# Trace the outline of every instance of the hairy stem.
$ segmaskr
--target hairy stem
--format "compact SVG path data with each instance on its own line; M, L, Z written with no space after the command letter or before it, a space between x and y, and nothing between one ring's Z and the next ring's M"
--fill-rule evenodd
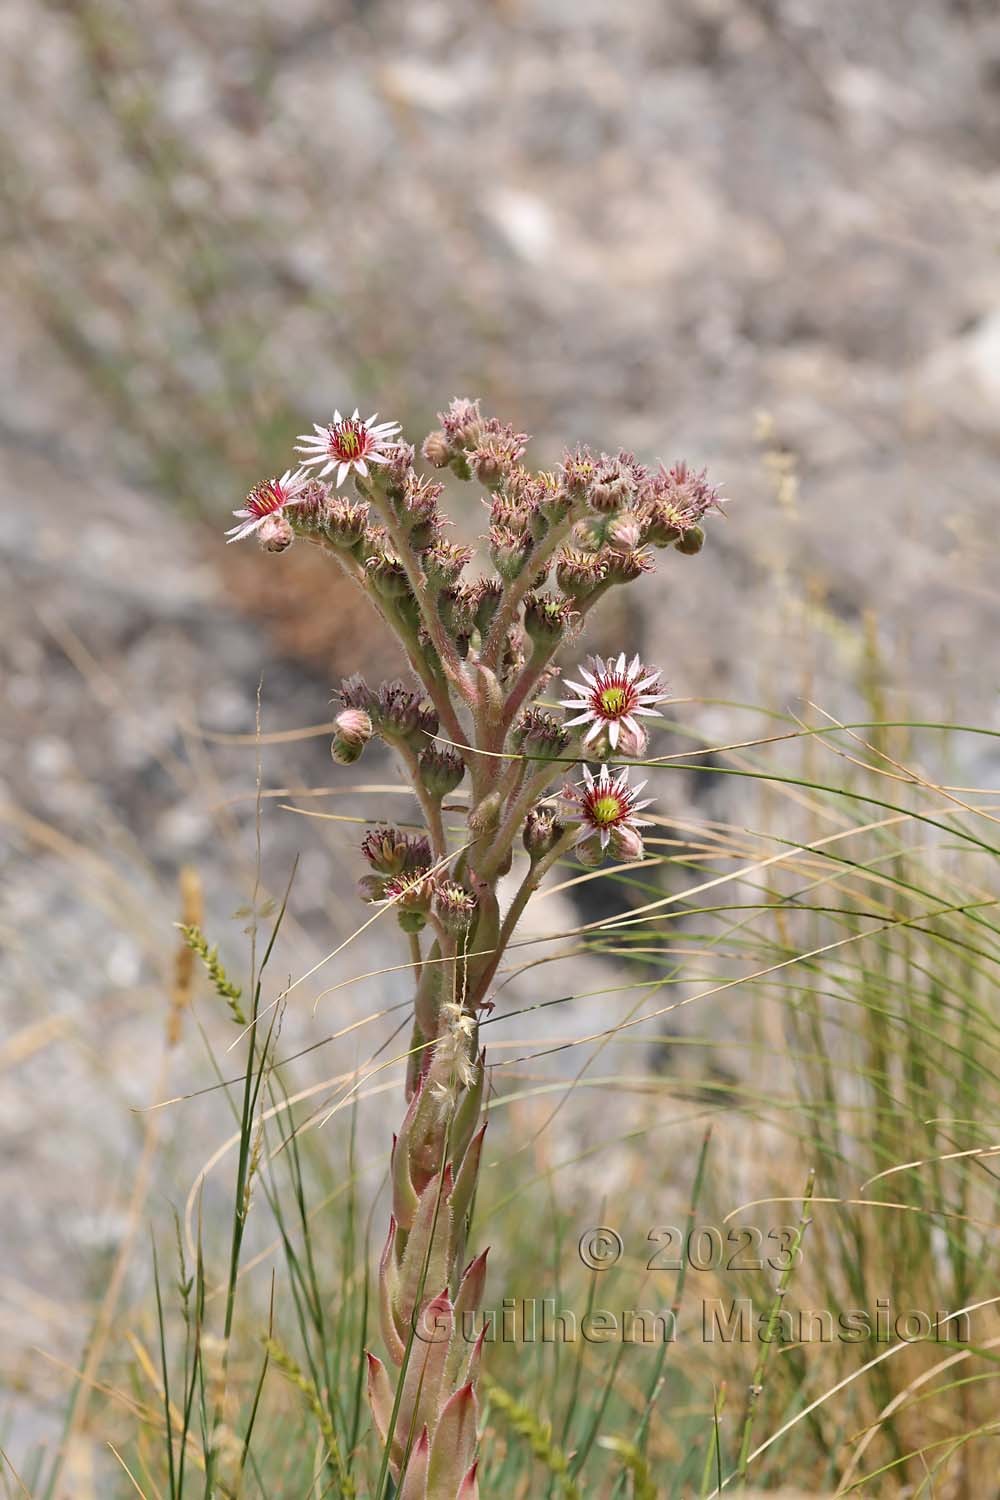
M516 617L518 609L542 568L546 566L560 545L565 541L578 517L580 506L577 502L562 521L552 524L548 533L531 553L518 577L507 585L480 655L483 664L495 669L503 643Z
M428 604L428 588L418 557L404 529L399 523L387 498L376 482L369 481L363 488L363 492L373 505L384 522L394 550L400 558L423 619L447 677L464 699L471 703L474 697L456 648L444 627L434 603Z

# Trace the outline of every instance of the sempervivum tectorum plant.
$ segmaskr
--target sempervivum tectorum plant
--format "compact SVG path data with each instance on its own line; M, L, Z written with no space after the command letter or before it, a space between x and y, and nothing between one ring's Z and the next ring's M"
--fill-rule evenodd
M539 701L564 654L608 590L634 582L653 566L652 548L672 547L691 555L702 546L704 516L722 502L705 475L679 464L650 471L624 450L611 455L577 447L551 471L533 472L523 464L527 436L483 413L477 400L453 400L419 450L434 469L480 485L488 521L483 550L493 569L472 577L473 549L445 539L444 485L417 472L415 448L398 437L398 424L336 414L300 440L300 467L256 487L237 516L230 541L256 534L266 551L283 551L296 537L322 548L396 634L409 677L371 688L358 674L343 682L331 749L336 762L350 765L376 736L395 751L419 807L422 827L403 829L381 824L364 835L361 897L396 919L408 942L414 980L412 1035L406 1056L406 1111L392 1150L392 1214L379 1268L379 1303L386 1360L369 1355L369 1392L374 1421L399 1500L477 1500L477 1380L486 1325L474 1339L466 1332L484 1294L486 1254L465 1258L484 1134L485 1065L478 1032L498 967L527 901L557 860L572 855L585 864L643 858L643 784L632 786L627 766L606 763L645 755L648 725L665 699L658 671L631 653L589 658L568 677L558 717ZM505 912L496 890L517 852L526 865ZM567 782L566 768L589 757L604 762L598 771Z

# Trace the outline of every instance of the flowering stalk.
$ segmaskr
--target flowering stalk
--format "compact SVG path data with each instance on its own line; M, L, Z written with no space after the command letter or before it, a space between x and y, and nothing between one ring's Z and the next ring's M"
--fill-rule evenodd
M632 785L627 764L611 771L608 758L642 758L649 742L644 724L668 696L639 657L590 658L565 685L559 718L536 701L592 609L608 590L650 571L653 548L700 551L705 514L723 502L705 475L680 464L651 472L630 456L567 452L554 473L533 473L521 464L527 437L481 412L476 401L455 400L421 448L429 465L481 486L490 517L486 541L493 572L470 578L473 552L444 538L443 485L417 473L414 448L398 438L398 424L340 417L301 439L299 467L254 488L229 539L256 535L266 551L284 551L297 536L326 550L397 635L415 680L371 687L358 675L343 681L331 750L337 764L352 764L376 736L396 751L420 808L426 830L415 835L382 823L368 831L360 849L370 869L361 882L361 898L391 910L408 941L414 972L413 1028L406 1079L406 1109L391 1152L392 1212L378 1272L380 1320L387 1361L368 1355L369 1402L399 1500L477 1500L477 1383L486 1329L469 1334L484 1293L487 1250L467 1260L466 1247L485 1130L486 1069L478 1031L497 969L525 906L551 867L572 850L585 865L643 859L641 785ZM519 844L528 861L504 914L497 884L511 868ZM581 781L557 785L569 765L585 756L601 764L596 775L584 764ZM446 826L445 813L464 813L464 829ZM468 779L466 802L448 801ZM339 493L351 481L355 498Z

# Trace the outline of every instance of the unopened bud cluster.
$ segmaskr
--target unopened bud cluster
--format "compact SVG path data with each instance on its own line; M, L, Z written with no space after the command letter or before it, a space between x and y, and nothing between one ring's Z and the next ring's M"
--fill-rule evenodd
M415 800L413 824L372 826L362 840L361 897L392 912L408 938L414 971L414 1018L407 1062L407 1108L392 1155L393 1212L379 1271L380 1321L390 1364L369 1356L369 1396L400 1500L476 1500L476 1381L482 1345L470 1351L454 1335L460 1316L479 1305L485 1273L485 1253L462 1268L483 1139L484 1062L478 1032L502 955L527 900L557 860L572 853L585 866L644 859L645 801L625 762L646 756L649 724L668 697L657 671L626 652L581 661L552 695L545 691L600 598L652 570L656 548L693 556L703 546L705 518L724 503L707 477L682 463L650 469L629 453L568 449L552 471L532 471L524 465L528 436L482 412L478 400L454 400L419 449L436 478L418 472L416 448L401 438L396 423L339 414L300 439L299 467L254 487L229 540L255 535L267 552L285 551L296 537L325 549L398 638L409 675L371 688L360 674L341 682L331 744L334 762L350 766L378 738L397 756ZM448 534L444 480L477 485L486 519L479 552ZM520 883L504 915L496 887L522 848ZM410 1339L410 1330L429 1317L442 1333L434 1344Z

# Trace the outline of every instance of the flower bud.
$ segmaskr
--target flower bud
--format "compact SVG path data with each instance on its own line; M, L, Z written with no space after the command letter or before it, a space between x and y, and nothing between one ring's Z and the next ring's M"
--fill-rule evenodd
M702 550L705 539L705 533L701 525L693 525L684 531L674 545L676 550L684 555L695 555Z
M452 454L451 446L444 431L436 430L430 433L424 441L421 451L425 459L434 467L440 469L446 468L450 462Z
M707 477L707 470L695 471L683 462L677 462L669 470L661 464L657 472L646 479L642 486L642 499L655 505L663 505L685 518L688 525L699 522L710 509L720 510L726 502L719 492L719 487L710 483Z
M510 631L505 638L498 663L497 678L502 691L506 693L510 691L525 665L524 642L524 633L517 628Z
M560 479L561 487L572 500L581 499L587 494L594 477L595 464L589 449L579 446L574 453L566 452L560 467Z
M460 754L449 747L431 744L421 751L418 758L421 779L428 792L438 800L451 793L460 783L465 773L465 764Z
M588 493L589 504L597 511L608 514L616 512L627 506L635 496L637 467L630 455L623 453L614 458L604 454L594 470L593 477Z
M443 588L437 600L439 615L447 630L455 637L470 635L475 624L475 595L472 586L457 585Z
M562 639L574 617L574 612L568 600L531 594L526 597L524 603L524 627L529 638L535 643L546 646L554 646Z
M271 553L281 553L290 547L294 539L294 532L291 524L286 516L277 513L265 517L257 531L257 537L262 550Z
M588 868L597 868L603 863L605 856L605 851L601 844L600 835L592 834L578 842L574 847L574 853L581 864Z
M361 675L356 673L350 677L342 680L339 692L340 699L345 708L359 709L369 713L375 704L376 698Z
M522 531L518 531L506 526L495 525L490 528L490 555L497 572L505 581L513 581L521 574L532 549L532 543L529 533Z
M349 765L358 760L373 733L373 728L370 715L362 709L349 708L343 710L334 721L334 734L331 744L331 754L334 761L342 765Z
M492 418L483 423L480 439L469 455L470 466L478 482L487 488L495 488L513 473L524 450L528 435L514 432L513 428Z
M565 832L565 828L556 815L554 809L539 804L528 811L522 836L524 846L533 862L547 854L553 849Z
M612 857L622 862L638 861L644 859L644 848L642 836L632 824L624 823L611 830L609 847Z
M393 906L400 926L405 933L417 933L424 929L434 894L433 881L423 869L392 877L385 881L383 899Z
M411 469L396 502L397 514L408 532L413 546L419 550L432 546L444 521L438 505L443 489L443 484L417 476Z
M362 503L351 501L339 496L333 496L325 511L323 521L323 528L327 537L334 545L347 549L354 547L363 540L368 526L369 516L368 507Z
M503 453L492 443L474 449L469 459L470 468L477 481L485 488L493 489L499 485L505 476L506 468Z
M471 810L468 816L468 828L477 836L492 832L499 826L501 805L499 793L495 790L486 794Z
M444 930L452 936L461 937L468 933L475 915L477 904L476 897L455 882L448 881L441 884L437 889L434 896L434 910Z
M421 699L400 681L396 680L381 685L369 710L375 727L384 738L391 743L407 741L417 729L421 720Z
M605 575L609 583L616 584L632 582L646 572L651 571L654 565L649 553L641 548L626 552L607 548L602 551L601 558L606 570Z
M458 450L468 450L474 448L480 442L484 426L479 401L466 398L456 398L451 403L446 413L438 413L447 440L453 454Z
M377 903L384 899L385 886L386 882L383 877L374 875L366 875L359 880L358 887L361 899L370 903Z
M308 481L298 498L298 503L290 515L295 530L301 532L315 532L324 530L331 497L331 489L327 483L315 478Z
M404 625L410 634L418 632L423 618L418 600L411 591L387 601L387 619L392 611L396 618Z
M421 749L425 747L428 740L433 738L437 733L439 728L439 718L436 710L429 699L425 698L418 702L416 723L410 737L410 741L416 748Z
M540 759L556 759L563 755L570 742L571 735L554 716L536 707L531 707L522 713L514 726L511 737L514 748L525 755Z
M378 592L385 598L398 599L412 592L406 570L401 560L395 553L388 551L378 551L369 557L365 565L367 574L372 580Z
M591 513L584 519L579 521L573 526L572 545L584 553L595 553L603 546L608 529L610 519Z
M605 580L607 575L607 563L599 556L591 556L578 551L566 550L558 557L556 569L556 581L561 590L574 603L582 603L589 599Z
M645 756L648 748L649 740L648 734L641 724L634 729L622 724L619 729L618 754L624 758L635 759L640 759Z
M616 550L629 552L638 548L644 539L644 529L642 520L636 511L625 511L613 517L608 524L605 531L605 541Z
M503 584L499 579L481 578L474 587L475 625L483 637L487 634L498 609L503 595Z
M436 590L455 585L465 566L472 560L473 552L471 548L445 541L439 541L423 552L421 560L429 586Z
M381 825L367 831L361 843L361 852L374 870L381 875L394 876L425 870L431 863L431 851L429 841L425 835L408 834L389 825Z
M645 513L642 539L643 543L659 547L667 547L676 542L682 535L684 524L683 514L668 502L658 500L650 504Z
M415 457L415 450L412 444L401 440L392 444L384 450L389 461L380 469L380 477L387 496L391 499L398 500L404 495L408 482L412 474Z

